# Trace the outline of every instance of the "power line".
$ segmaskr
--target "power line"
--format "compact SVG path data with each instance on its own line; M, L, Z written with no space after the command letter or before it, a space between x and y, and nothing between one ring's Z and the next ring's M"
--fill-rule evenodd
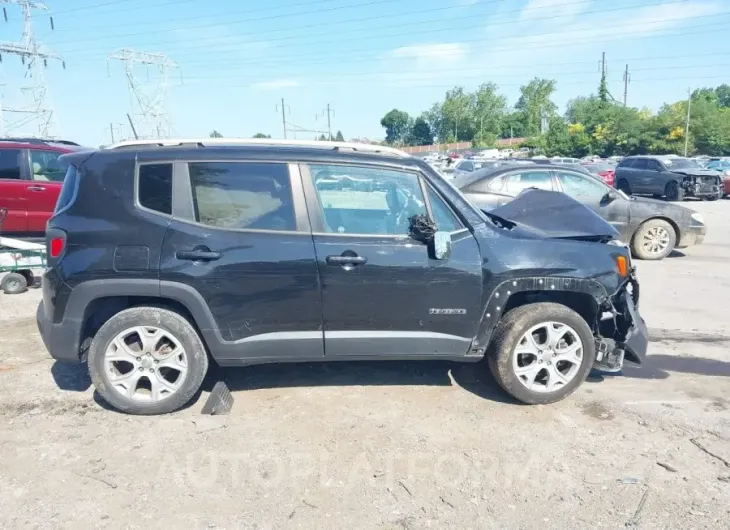
M416 14L436 12L457 9L458 6L451 5L421 10L415 12L411 10L400 13L379 15L368 17L361 17L336 22L340 24L351 22L360 22L387 19L403 16L412 17ZM272 33L294 29L307 29L332 26L332 22L323 23L320 22L306 25L298 25L293 28L283 28L250 32L242 32L232 36L238 38L261 34L267 35L266 41L270 43L273 39L267 37ZM664 1L629 7L622 7L582 12L582 15L595 14L647 7L652 7L686 3L687 0L673 0L668 2ZM225 26L233 24L252 22L257 22L291 15L272 15L274 16L257 19L248 19L196 26L197 29ZM169 29L121 34L109 34L105 38L139 36L179 31L178 27ZM75 39L55 42L57 45L98 40L98 37L87 37L80 39ZM220 42L221 36L206 36L192 39L188 42L195 42L213 40ZM516 24L521 22L520 18L513 20L490 20L490 24ZM376 0L376 1L349 7L358 7L390 2L395 2L403 0ZM560 14L545 17L541 17L541 21L570 17L570 15ZM324 35L330 35L340 33L349 33L373 28L356 29L325 33ZM400 32L394 35L422 34L423 30L419 28L411 32ZM593 0L579 0L572 2L567 2L560 5L570 5L588 3ZM440 19L447 22L469 18L474 18L474 14L467 17L454 17L450 19ZM508 11L504 11L499 14L522 13L526 9L515 9ZM297 35L289 38L301 38L310 35L320 36L324 34L310 32L305 35ZM170 43L170 41L157 41L146 44L159 46ZM466 29L486 26L482 23L458 29ZM483 4L508 1L506 0L486 0ZM377 29L392 27L402 27L403 23L395 25L383 26ZM66 51L87 51L89 47L73 49ZM683 20L687 18L701 18L699 17L683 17L671 20ZM545 9L545 7L533 7L526 10ZM294 14L298 16L304 14L313 14L313 12ZM431 20L423 23L438 22L439 20ZM453 31L453 28L445 28L444 30ZM344 8L349 6L339 6Z
M88 11L100 8L131 2L137 0L115 0L113 1L67 9L68 10L52 11L53 15L72 13L82 11L84 12L84 16L88 15ZM145 7L161 7L169 5L185 3L191 3L198 0L174 0L158 4L151 4L147 3ZM115 10L115 13L133 10L140 10L138 6L128 8ZM67 18L72 19L75 17L64 17Z
M636 35L633 31L613 33L611 38L602 40L593 38L587 40L583 37L573 40L563 40L550 44L540 44L540 48L562 48L587 43L595 44L615 41L614 37L624 35L633 35L638 39L654 38L658 37L692 35L698 33L693 31L676 33L676 29L668 29L664 30L658 30L653 33L644 35ZM294 54L278 61L245 61L239 60L232 63L228 60L219 62L213 61L206 61L200 65L209 67L214 65L244 68L286 65L290 65L293 59L298 59L298 55ZM485 44L471 46L470 50L488 49L489 52L525 51L527 46L507 47L495 47L488 43L494 39L484 39ZM684 29L702 29L701 34L708 34L717 31L726 31L727 27L726 23L720 22L690 26ZM328 54L326 59L319 58L313 61L303 60L296 60L296 66L331 65L335 59L341 59L337 54ZM351 50L345 52L348 64L370 62L374 59L371 54L365 56L351 55L356 51L380 51L376 48L360 50ZM533 36L551 36L559 33L534 34ZM708 27L718 27L717 30L707 31ZM189 66L196 65L195 61L185 63ZM611 27L605 26L606 30Z

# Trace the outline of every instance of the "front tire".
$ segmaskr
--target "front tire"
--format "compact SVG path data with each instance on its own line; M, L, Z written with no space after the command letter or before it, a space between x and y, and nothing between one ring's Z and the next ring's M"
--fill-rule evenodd
M675 181L670 181L665 188L665 196L668 201L676 202L680 202L684 200L684 189Z
M501 387L514 398L526 404L545 404L557 402L571 394L585 381L595 360L595 349L593 333L587 323L578 313L561 304L540 302L519 307L511 311L500 321L486 355L490 370Z
M642 224L637 230L632 239L631 247L632 253L637 259L646 260L662 260L672 252L675 248L677 240L677 234L673 226L669 223L661 219L651 219Z
M155 307L135 307L120 312L105 323L93 338L89 349L88 366L91 379L97 391L107 403L119 411L140 415L152 415L172 412L186 405L199 390L208 368L207 352L199 336L190 322L174 311Z

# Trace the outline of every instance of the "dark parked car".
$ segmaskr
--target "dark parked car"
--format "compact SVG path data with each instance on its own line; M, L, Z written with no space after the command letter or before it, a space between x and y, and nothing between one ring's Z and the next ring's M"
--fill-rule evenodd
M663 259L676 248L682 248L703 242L706 229L701 215L682 206L647 198L630 197L610 187L597 178L568 168L543 164L530 166L504 166L491 170L483 170L453 181L470 201L480 208L498 213L495 208L508 204L524 190L530 188L563 192L590 208L616 228L622 241L629 245L636 258L654 260Z
M681 201L686 197L699 197L711 200L717 200L723 196L723 185L720 172L704 169L695 161L690 159L672 156L631 156L623 159L616 168L615 181L615 187L628 195L637 194L653 195L657 197L665 196L668 201Z
M212 357L221 367L284 362L441 359L473 363L484 358L503 390L525 403L550 403L568 396L583 382L592 367L618 372L624 360L640 363L647 352L647 328L637 311L639 289L627 247L615 239L618 233L600 217L563 194L532 191L513 203L528 210L537 203L564 214L549 216L552 228L537 230L478 210L426 163L397 150L378 146L325 142L205 140L128 142L91 153L67 155L69 170L47 233L48 267L43 277L43 300L37 311L38 328L51 355L59 361L79 363L87 359L90 376L99 394L116 409L139 414L165 413L185 405L198 391ZM336 189L316 186L320 175L345 175L372 185Z

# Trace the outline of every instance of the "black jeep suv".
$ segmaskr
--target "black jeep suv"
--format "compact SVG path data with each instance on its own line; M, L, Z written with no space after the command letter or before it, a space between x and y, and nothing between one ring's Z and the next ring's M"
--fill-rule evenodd
M530 190L514 201L545 215L545 229L537 229L478 210L424 161L385 147L326 142L206 141L129 142L96 151L65 155L70 168L47 232L48 264L36 320L46 346L57 361L87 363L96 390L115 408L137 414L168 413L186 404L200 388L211 358L222 367L281 362L436 359L470 362L485 359L501 387L525 403L552 403L574 392L594 366L618 372L625 359L639 364L647 353L647 329L636 308L639 292L627 248L615 240L616 231L589 209L560 193Z

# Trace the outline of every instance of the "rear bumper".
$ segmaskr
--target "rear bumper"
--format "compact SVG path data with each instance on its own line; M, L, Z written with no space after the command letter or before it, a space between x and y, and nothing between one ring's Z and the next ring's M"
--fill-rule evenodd
M693 225L689 225L684 231L682 231L680 239L677 244L677 248L685 248L689 246L701 244L704 240L706 233L706 226L703 224L697 224Z
M36 312L36 320L38 329L46 348L51 356L58 361L72 363L77 363L81 362L79 351L79 338L81 334L81 320L66 318L61 323L54 323L48 314L42 301L39 305Z

